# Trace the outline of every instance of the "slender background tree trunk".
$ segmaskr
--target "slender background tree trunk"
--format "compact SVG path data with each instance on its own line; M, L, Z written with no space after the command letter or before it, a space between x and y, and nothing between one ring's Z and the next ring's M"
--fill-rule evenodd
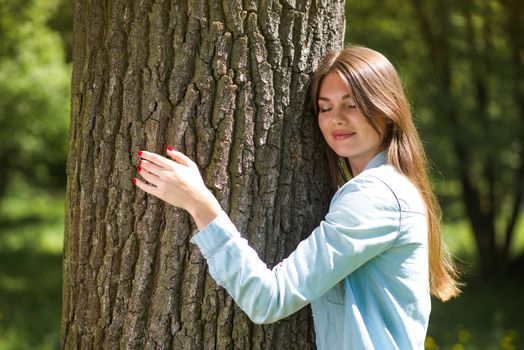
M62 349L157 349L305 349L314 347L314 333L308 308L274 325L254 326L222 289L207 275L205 263L200 252L188 242L195 228L187 214L135 189L130 179L136 176L137 150L147 150L162 153L167 144L183 151L197 162L208 185L242 233L270 266L280 261L312 230L324 214L331 195L320 133L305 103L309 76L327 50L341 48L344 31L344 1L234 1L99 1L77 0L75 4L71 123L70 127L65 239L62 326Z

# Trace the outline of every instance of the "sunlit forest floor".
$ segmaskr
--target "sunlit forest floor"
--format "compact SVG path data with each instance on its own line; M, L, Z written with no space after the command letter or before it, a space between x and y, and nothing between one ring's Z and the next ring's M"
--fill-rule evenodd
M53 194L25 188L4 199L0 207L0 350L31 349L56 349L60 348L61 269L64 201L64 193ZM462 256L471 265L468 280L462 296L444 304L434 301L426 343L426 349L524 349L524 304L522 300L524 281L509 281L494 283L485 283L474 276L474 268L471 262L474 258L473 242L465 224L449 224L445 226L446 239L456 255Z

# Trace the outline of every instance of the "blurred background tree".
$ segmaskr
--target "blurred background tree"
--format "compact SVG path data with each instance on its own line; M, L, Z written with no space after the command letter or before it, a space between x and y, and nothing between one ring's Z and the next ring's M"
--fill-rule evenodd
M372 47L384 53L399 64L425 146L434 165L435 185L444 209L444 218L447 222L467 219L474 237L480 272L486 277L498 278L519 270L524 258L516 256L518 250L513 248L516 234L523 235L522 226L518 232L518 221L521 216L524 180L524 2L515 0L468 0L457 2L446 0L376 1L347 1L347 41Z
M0 175L0 201L4 197L9 186L14 178L42 187L50 187L62 190L65 183L65 171L64 167L67 151L67 132L69 116L70 65L65 62L64 45L59 33L50 27L49 22L57 12L59 1L16 0L18 1L0 1L0 161L2 168ZM64 33L72 29L68 28Z
M0 349L55 349L59 347L61 278L61 261L63 226L65 174L70 97L70 63L66 59L70 50L67 39L72 31L71 16L63 15L72 4L68 1L48 0L1 0L0 5L0 163L2 167L0 174Z

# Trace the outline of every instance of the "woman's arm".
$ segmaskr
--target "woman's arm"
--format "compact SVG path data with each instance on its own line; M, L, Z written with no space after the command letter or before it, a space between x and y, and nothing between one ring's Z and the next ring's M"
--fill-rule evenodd
M151 185L139 183L147 192L189 211L192 215L201 210L207 211L199 225L200 231L191 241L199 246L207 261L211 275L219 285L225 287L238 304L255 323L271 323L288 316L322 295L340 281L369 260L391 247L398 234L400 214L395 198L385 185L374 178L358 176L336 196L324 221L284 260L272 269L268 268L237 230L226 214L220 210L217 201L210 198L196 167L186 156L170 152L175 164L151 153L144 153L140 155L150 163L144 177ZM215 217L208 222L211 215Z

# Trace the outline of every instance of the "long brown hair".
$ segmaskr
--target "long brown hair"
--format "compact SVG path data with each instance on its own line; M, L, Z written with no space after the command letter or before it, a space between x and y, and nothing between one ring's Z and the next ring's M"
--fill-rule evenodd
M337 72L346 83L350 94L354 101L356 107L379 134L383 141L382 146L387 155L387 162L408 178L417 188L425 202L428 226L429 273L431 294L444 301L460 293L457 273L451 258L441 240L440 226L441 218L441 210L429 182L427 161L423 147L414 124L409 103L404 93L401 81L395 69L388 59L378 52L361 46L350 46L340 51L329 53L321 62L311 81L311 97L316 117L319 112L318 104L319 92L323 78L330 72ZM349 180L352 172L347 159L340 157L326 145L330 169L335 187L337 187ZM386 127L381 130L376 119L377 115L385 118Z

